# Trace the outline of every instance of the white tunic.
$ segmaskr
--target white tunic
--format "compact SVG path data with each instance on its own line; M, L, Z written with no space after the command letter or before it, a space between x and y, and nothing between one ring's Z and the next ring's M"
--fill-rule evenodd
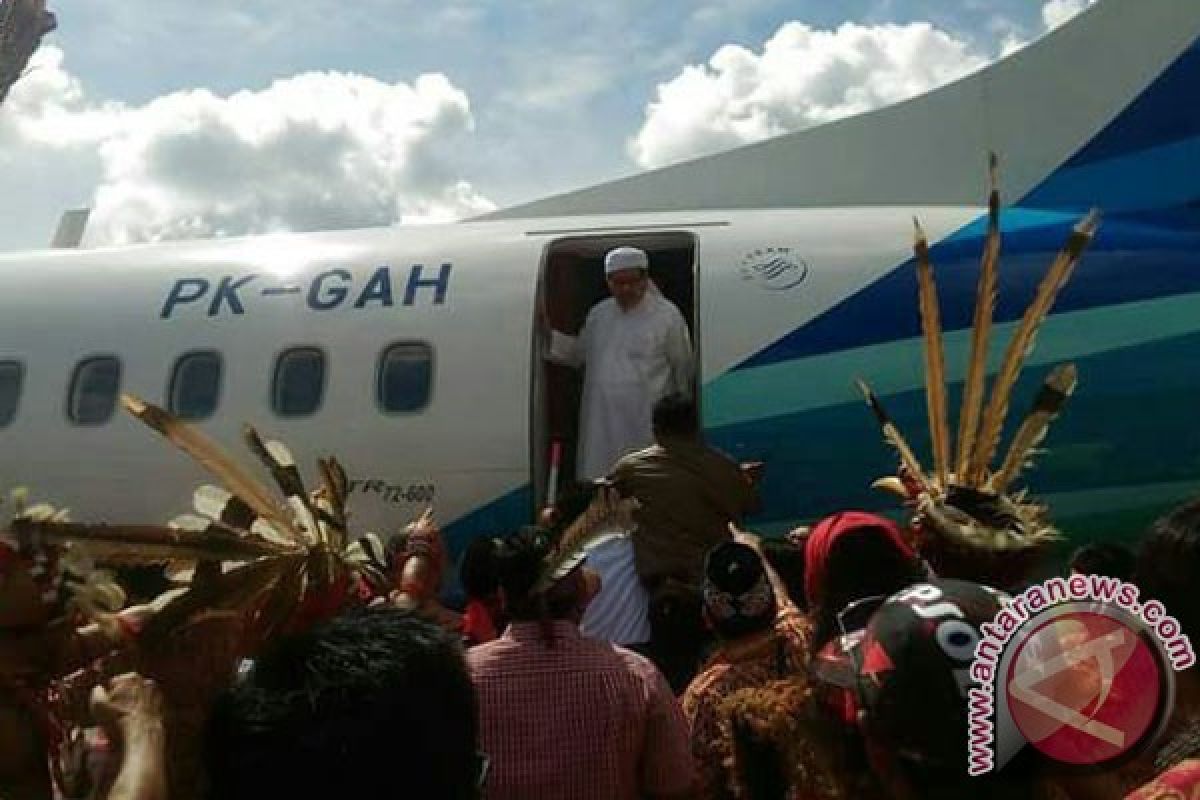
M582 481L606 476L621 455L652 445L652 405L673 391L691 395L693 374L692 348L686 323L678 309L651 285L636 308L624 312L611 296L592 307L578 337L553 332L547 357L556 363L585 368L576 477Z

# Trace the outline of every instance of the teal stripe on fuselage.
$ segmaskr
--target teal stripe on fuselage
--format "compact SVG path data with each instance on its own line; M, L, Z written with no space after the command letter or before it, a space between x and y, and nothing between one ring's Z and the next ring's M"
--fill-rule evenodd
M1126 344L1080 357L1073 347L1080 376L1079 389L1046 440L1048 451L1025 478L1036 495L1076 500L1063 509L1065 520L1084 517L1079 498L1107 498L1106 511L1155 507L1189 485L1200 491L1200 429L1193 417L1200 391L1200 372L1194 366L1200 349L1200 325L1181 325L1158 305L1154 339L1134 345L1107 328L1119 325L1115 319L1097 318L1072 334L1100 342ZM874 510L895 509L890 498L868 489L872 478L894 471L894 455L883 443L869 412L859 399L710 427L709 440L739 459L760 459L768 463L762 486L764 513L757 522L767 528L779 528L847 508ZM928 453L923 387L916 384L884 398L886 405L919 454ZM1025 412L1047 370L1027 369L1015 389L1005 443ZM1070 340L1052 335L1042 342L1043 359L1054 360ZM1142 495L1131 487L1172 485L1170 497ZM1165 337L1164 326L1171 324L1189 329L1180 335ZM950 385L951 408L958 408L960 382ZM1103 534L1103 525L1091 520L1088 534ZM910 358L918 358L919 344L909 342ZM1110 512L1114 526L1129 524ZM1109 312L1132 312L1115 307Z
M923 388L924 370L921 340L906 339L725 373L704 388L703 398L706 427L715 428L845 403L857 397L852 381L860 377L868 380L881 396ZM1045 323L1027 363L1031 368L1200 331L1200 293L1054 315ZM947 379L954 382L964 379L971 332L955 330L945 335ZM991 341L989 369L997 369L1004 349L1017 323L995 325Z

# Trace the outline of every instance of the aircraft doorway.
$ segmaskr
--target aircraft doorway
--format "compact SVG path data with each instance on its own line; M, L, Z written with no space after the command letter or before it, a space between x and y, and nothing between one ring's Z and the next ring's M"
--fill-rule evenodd
M603 264L605 254L614 247L631 246L644 250L649 256L651 281L680 310L689 328L696 367L692 394L698 397L699 367L699 337L696 325L696 243L693 234L673 232L620 235L586 236L559 239L546 248L539 284L539 301L552 328L565 334L578 335L591 308L609 296ZM535 335L532 398L532 480L535 503L541 509L550 498L552 481L561 500L575 484L583 371L547 362L543 337Z

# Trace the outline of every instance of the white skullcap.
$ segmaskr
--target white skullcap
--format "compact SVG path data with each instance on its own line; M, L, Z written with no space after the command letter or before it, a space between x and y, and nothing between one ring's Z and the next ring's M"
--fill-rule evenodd
M610 275L618 271L630 269L649 269L648 255L641 249L626 246L613 249L608 252L605 257L605 276Z

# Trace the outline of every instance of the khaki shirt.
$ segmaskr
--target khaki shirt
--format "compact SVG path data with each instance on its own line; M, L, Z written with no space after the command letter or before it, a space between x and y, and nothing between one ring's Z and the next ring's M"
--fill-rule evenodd
M640 506L635 513L636 529L632 537L637 573L644 583L651 586L662 578L673 577L696 586L701 584L705 557L712 547L729 539L728 525L749 511L755 499L755 490L735 462L699 441L669 440L666 445L659 444L625 456L615 466L612 476L619 493L637 498Z

